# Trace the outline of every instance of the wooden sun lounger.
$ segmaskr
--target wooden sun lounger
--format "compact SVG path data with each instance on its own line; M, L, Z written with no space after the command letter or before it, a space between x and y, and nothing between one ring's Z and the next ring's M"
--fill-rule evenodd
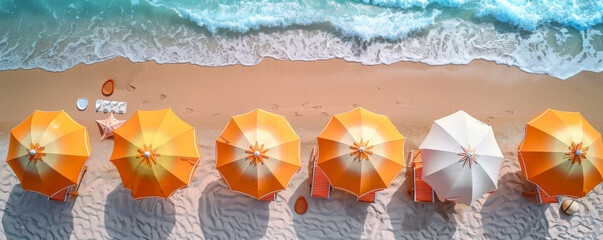
M550 203L559 203L560 201L559 197L557 196L550 196L545 193L538 185L534 184L533 183L534 191L532 192L524 192L523 195L524 196L533 201L537 203L543 204Z
M63 189L52 196L47 198L50 200L66 202L69 202L73 200L78 196L79 196L78 192L81 181L83 177L87 171L87 166L84 166L84 167L83 171L78 180L78 183Z
M274 201L276 199L277 195L277 193L270 193L272 194L268 194L259 199L259 200L266 201Z
M318 156L318 148L314 147L311 154L310 159L313 165L312 171L312 175L311 194L313 197L326 198L330 198L331 186L328 178L322 169L317 166Z
M419 150L412 150L409 158L412 164L413 176L413 185L410 190L409 193L415 202L434 202L435 198L434 192L432 188L422 179L422 170L423 168L421 155Z

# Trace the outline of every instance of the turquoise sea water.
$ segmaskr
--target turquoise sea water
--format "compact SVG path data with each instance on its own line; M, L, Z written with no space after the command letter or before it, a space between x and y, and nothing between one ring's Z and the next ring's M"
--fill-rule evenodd
M336 57L365 64L388 64L399 61L421 62L433 65L450 64L465 64L474 59L483 59L516 66L527 72L543 73L564 79L584 70L599 72L603 70L603 0L346 0L191 0L169 1L154 0L56 1L26 0L0 0L0 70L24 68L40 68L53 71L62 71L80 63L93 63L117 57L125 57L136 62L154 60L161 63L186 62L208 66L218 66L235 64L254 65L266 56L280 59L303 60L327 59Z

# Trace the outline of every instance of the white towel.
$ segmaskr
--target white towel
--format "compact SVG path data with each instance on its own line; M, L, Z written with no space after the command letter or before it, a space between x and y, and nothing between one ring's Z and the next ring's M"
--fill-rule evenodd
M100 100L100 99L96 101L96 105L95 108L96 112L106 112L104 113L110 112L114 113L123 114L126 112L127 104L126 102L110 101L104 100Z

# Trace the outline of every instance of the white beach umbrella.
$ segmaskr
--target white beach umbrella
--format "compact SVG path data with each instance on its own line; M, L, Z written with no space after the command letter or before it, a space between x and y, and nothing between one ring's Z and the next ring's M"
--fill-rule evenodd
M488 125L472 117L463 111L459 111L446 117L436 120L426 138L419 147L423 162L423 170L422 177L434 190L441 201L450 200L470 205L485 193L496 190L497 186L498 176L503 155L495 139L492 128Z

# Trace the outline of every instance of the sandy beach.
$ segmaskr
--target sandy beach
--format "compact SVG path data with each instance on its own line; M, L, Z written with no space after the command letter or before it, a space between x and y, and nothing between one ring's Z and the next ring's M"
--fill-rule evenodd
M546 75L525 73L517 68L478 60L466 65L431 66L420 63L399 62L389 65L368 66L339 59L310 62L266 59L254 66L203 67L189 64L132 63L127 59L118 58L90 65L81 64L62 72L49 72L41 69L0 71L0 80L0 197L1 239L204 239L599 239L603 239L603 186L599 186L579 201L581 211L570 217L559 210L559 204L535 204L520 194L532 188L522 176L516 150L524 134L525 123L547 108L580 112L599 132L603 132L603 112L600 105L603 101L603 73L583 72L563 81ZM406 139L406 154L418 147L430 129L432 121L461 110L492 126L505 157L499 176L498 191L483 197L471 206L451 203L414 203L407 192L412 182L407 168L395 179L390 188L379 193L375 203L358 203L354 196L335 190L331 199L316 199L309 196L309 155L318 135L332 115L360 107L388 116ZM127 114L115 114L117 119L127 120L137 111L170 108L183 120L196 128L201 159L189 188L179 191L169 199L133 200L129 190L123 188L117 169L108 161L114 144L112 138L99 141L101 135L95 120L108 118L108 114L94 112L94 102L98 99L128 102ZM263 202L229 190L215 168L215 140L232 115L245 113L258 107L285 116L302 140L302 169L274 202ZM77 199L69 204L47 201L43 195L23 191L16 176L6 162L10 130L36 110L64 110L89 130L92 153ZM116 80L116 92L108 98L101 94L101 84L110 77ZM308 213L296 215L293 206L298 196L305 196L309 204ZM77 111L76 100L85 96L91 104L85 111Z

